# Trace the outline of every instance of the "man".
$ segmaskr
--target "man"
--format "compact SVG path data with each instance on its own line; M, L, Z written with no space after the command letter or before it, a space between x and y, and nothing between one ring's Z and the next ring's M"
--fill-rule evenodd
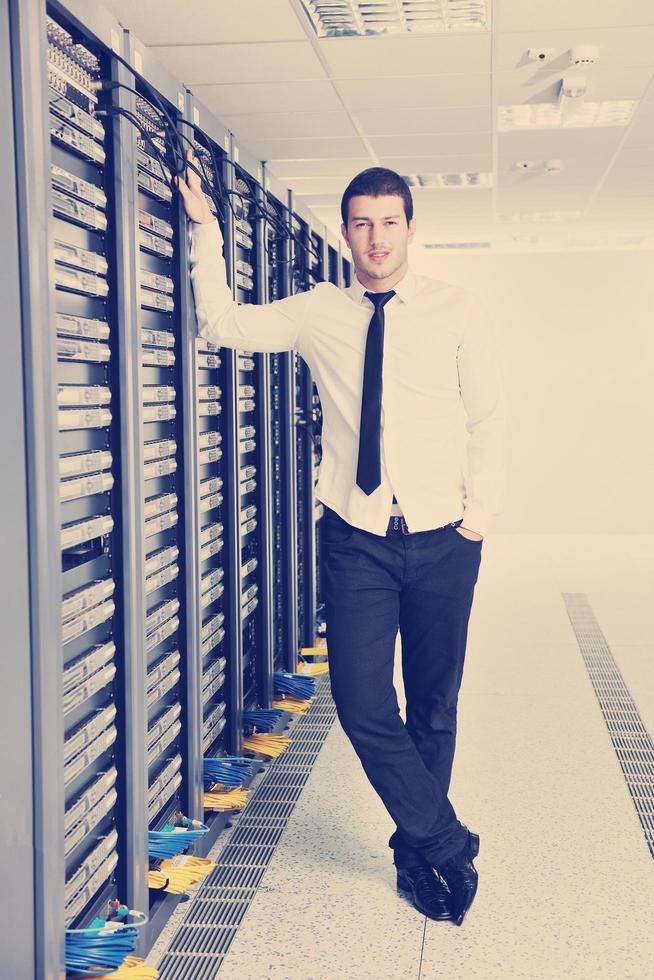
M342 197L342 234L351 251L356 277L346 291L324 282L311 290L261 306L236 304L226 283L220 230L206 203L197 174L190 170L178 183L191 224L191 273L200 335L220 346L264 352L297 350L307 362L319 392L323 412L322 457L316 493L324 505L322 578L328 639L331 688L340 721L373 785L397 826L391 838L398 885L424 914L460 925L477 892L477 873L473 863L480 839L459 821L447 796L455 747L457 699L463 670L469 616L489 515L500 511L504 484L505 395L483 307L465 289L410 272L407 249L415 234L412 197L406 181L389 169L375 167L356 175ZM402 666L406 700L406 726L401 719L393 679L394 653L398 627L402 638ZM467 482L461 457L462 406L467 416Z

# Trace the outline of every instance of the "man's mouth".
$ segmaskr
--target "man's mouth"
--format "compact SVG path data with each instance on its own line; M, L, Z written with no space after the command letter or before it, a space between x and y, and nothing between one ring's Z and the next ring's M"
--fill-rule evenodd
M381 262L387 257L389 253L385 251L380 251L378 252L372 252L368 253L369 257L374 261Z

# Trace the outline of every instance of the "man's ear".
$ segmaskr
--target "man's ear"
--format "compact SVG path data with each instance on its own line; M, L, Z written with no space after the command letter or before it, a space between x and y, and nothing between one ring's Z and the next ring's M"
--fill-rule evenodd
M415 215L409 223L408 236L408 242L411 243L415 234L416 228L416 220Z
M344 223L342 223L341 226L341 233L348 246L350 245L348 236L347 229Z

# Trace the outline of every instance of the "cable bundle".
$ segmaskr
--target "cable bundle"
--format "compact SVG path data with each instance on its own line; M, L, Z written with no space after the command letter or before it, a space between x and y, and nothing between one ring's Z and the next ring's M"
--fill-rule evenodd
M189 888L211 872L216 865L208 859L192 856L183 855L161 861L159 867L148 870L148 883L150 888L161 890L174 894L186 894Z
M301 700L285 695L281 695L280 699L272 701L272 707L282 709L294 713L303 714L307 712L311 706L312 700Z
M143 913L119 905L116 914L124 918L128 916L139 916L139 922L131 923L109 919L95 918L88 927L77 929L66 929L65 938L65 964L67 972L103 975L122 966L127 956L137 947L138 930L148 922L148 917Z
M220 783L227 786L241 786L252 773L254 764L251 758L227 755L215 757L204 757L203 762L203 774L206 787L216 783Z
M316 643L313 647L305 648L301 648L299 655L301 660L307 657L314 657L319 656L324 657L328 657L328 649L325 641L318 638Z
M265 734L254 734L244 737L243 743L243 747L248 750L272 757L276 757L286 750L291 743L290 738L280 734Z
M313 676L317 676L327 674L329 671L329 667L327 662L320 662L312 663L301 661L298 665L297 672L304 675Z
M283 715L283 711L276 709L243 710L243 722L245 726L251 727L252 732L261 731L268 732L272 731Z
M300 276L304 281L308 255L319 262L321 258L310 237L305 240L294 230L291 222L286 223L275 214L270 212L250 189L245 194L242 190L225 188L221 179L221 168L218 164L212 143L205 136L199 126L179 114L174 119L150 83L125 60L114 51L111 56L121 63L142 86L142 91L115 80L105 79L96 82L93 87L97 90L123 89L148 102L161 121L161 129L156 132L151 132L143 126L136 115L126 108L107 102L99 104L95 110L95 116L115 116L124 118L134 126L161 167L163 181L174 191L178 190L176 180L188 168L194 171L200 178L203 191L211 197L218 213L222 213L224 205L228 206L234 217L239 220L245 207L253 209L255 219L261 219L273 228L277 236L275 244L291 239L296 245L294 263ZM199 169L189 160L184 151L184 143L196 154L195 148L191 140L177 128L175 122L188 126L211 158L216 186L214 187L199 156ZM241 213L236 212L230 197L239 199ZM224 162L237 171L236 163L224 157ZM165 148L163 154L154 139L162 140ZM277 264L286 264L287 260L278 255ZM167 176L166 170L170 171L172 179Z
M223 791L217 788L221 784L215 784L209 790L204 792L203 803L205 810L214 811L241 810L245 808L251 791L248 789L237 788L227 791Z
M131 955L126 957L123 963L117 970L105 975L103 980L158 980L160 973L156 968L149 966L143 958Z
M275 694L280 693L291 695L299 700L305 700L315 695L315 681L311 678L300 674L277 671L273 675L273 682Z
M205 824L202 829L189 829L167 825L160 830L148 832L148 854L151 859L164 859L173 857L182 853L189 846L204 835L208 830Z

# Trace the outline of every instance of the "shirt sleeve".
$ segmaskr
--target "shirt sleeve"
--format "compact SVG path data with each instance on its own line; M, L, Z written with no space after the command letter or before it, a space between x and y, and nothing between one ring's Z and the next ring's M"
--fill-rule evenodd
M223 239L218 220L205 223L191 222L190 274L194 296L198 334L210 343L228 348L257 352L282 352L296 349L301 352L302 342L302 329L305 323L312 290L304 292L265 304L240 304L234 300L231 289L227 283L225 263L222 253Z
M457 355L460 391L467 418L466 427L469 434L467 442L467 475L462 526L483 535L487 530L491 515L501 513L504 505L506 486L506 437L508 418L508 406L504 380L499 367L495 349L492 323L485 307L476 297L471 296L468 301L464 329Z

